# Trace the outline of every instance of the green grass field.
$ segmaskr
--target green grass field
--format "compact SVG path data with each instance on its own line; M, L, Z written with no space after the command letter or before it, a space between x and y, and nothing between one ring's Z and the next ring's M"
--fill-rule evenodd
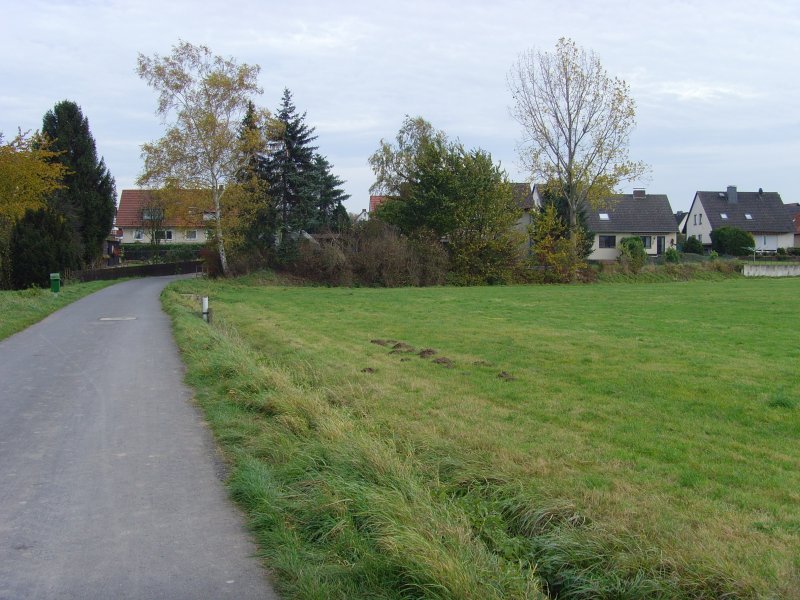
M37 288L33 288L17 291L0 291L0 340L5 338L39 321L53 312L83 297L120 281L97 281L84 283L71 283L62 287L57 297L48 290Z
M184 281L171 286L164 294L200 402L232 463L231 490L249 515L267 561L288 598L519 598L546 595L562 598L800 598L800 326L800 280L730 280L648 284L402 289L337 289L282 286L269 274L226 282ZM198 294L209 295L216 319L210 328L197 318ZM416 351L390 352L401 341ZM425 348L436 352L425 359L417 354Z

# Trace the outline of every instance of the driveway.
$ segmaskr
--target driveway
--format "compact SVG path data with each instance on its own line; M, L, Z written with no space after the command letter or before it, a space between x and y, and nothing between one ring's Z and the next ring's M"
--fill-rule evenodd
M240 514L228 499L222 481L223 469L208 430L182 381L184 370L172 338L169 318L160 310L159 293L172 278L149 278L120 283L84 298L0 343L0 598L117 599L276 598L257 559Z

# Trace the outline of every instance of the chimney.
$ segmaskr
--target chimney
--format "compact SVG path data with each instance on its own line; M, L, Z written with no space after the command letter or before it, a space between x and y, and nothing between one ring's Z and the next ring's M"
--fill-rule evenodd
M738 195L736 186L728 186L727 189L728 204L738 204Z
M633 198L636 199L644 199L646 196L646 190L643 188L634 188L633 191Z

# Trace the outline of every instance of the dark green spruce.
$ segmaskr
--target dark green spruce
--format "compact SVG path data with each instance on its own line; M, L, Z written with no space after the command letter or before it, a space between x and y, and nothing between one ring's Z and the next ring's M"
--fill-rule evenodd
M81 263L89 265L101 255L103 243L112 225L116 207L116 196L115 183L102 158L98 158L95 142L90 130L88 119L83 115L80 107L73 101L63 100L44 116L42 130L52 141L51 149L61 153L57 159L68 168L63 188L55 192L48 202L51 208L65 217L80 246Z
M11 282L14 289L22 289L34 286L47 287L49 283L49 274L56 272L62 273L67 270L80 268L80 247L72 233L70 225L63 215L50 208L35 210L27 210L25 214L15 225L12 231L10 242L11 266Z
M264 175L269 185L270 193L274 200L281 234L300 231L314 218L316 210L314 203L314 155L317 148L311 144L316 138L313 127L309 127L305 122L306 113L298 114L289 89L284 89L282 102L267 134L267 152L264 164Z

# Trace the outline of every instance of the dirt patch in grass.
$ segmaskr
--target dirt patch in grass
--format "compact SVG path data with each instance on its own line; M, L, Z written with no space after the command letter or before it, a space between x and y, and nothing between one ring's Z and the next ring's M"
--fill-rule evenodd
M516 378L506 371L502 371L496 376L500 379L508 381L514 381L517 379Z
M494 365L493 364L487 361L483 360L478 360L473 362L473 365L479 367L491 367Z
M391 354L406 353L411 353L415 352L415 348L412 346L403 342L398 342L392 346Z
M361 369L361 372L364 373L375 373L375 369L374 369L370 367L368 367Z
M436 350L429 348L427 348L422 350L417 354L422 358L428 358L436 354L437 354Z
M452 359L445 357L440 357L432 360L433 363L441 365L447 368L453 368L455 365Z

